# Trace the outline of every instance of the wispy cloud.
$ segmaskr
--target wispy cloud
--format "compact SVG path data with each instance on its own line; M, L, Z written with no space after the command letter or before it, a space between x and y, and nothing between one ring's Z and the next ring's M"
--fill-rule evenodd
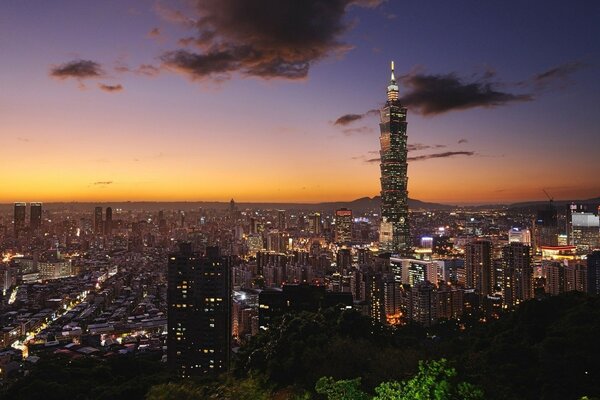
M476 153L472 151L449 151L447 152L437 153L421 155L417 156L408 157L408 161L419 161L432 159L439 158L445 158L459 156L474 156Z
M407 160L410 161L422 161L431 159L446 158L460 156L473 156L477 154L472 151L447 151L449 152L436 153L414 156L408 157ZM370 163L378 163L382 160L378 157L374 158L365 159L365 162ZM359 159L358 157L354 159Z
M123 90L123 86L120 84L112 85L99 83L98 86L100 89L106 92L112 93L117 92L119 92Z
M537 90L541 90L558 83L563 86L569 83L570 76L587 66L588 65L581 61L572 61L554 67L542 72L535 74L531 80L531 82Z
M335 120L334 125L345 126L362 119L368 116L372 116L379 115L379 110L373 109L361 114L347 114L343 115Z
M370 134L374 132L374 130L372 127L362 126L363 127L353 128L347 128L342 130L342 133L347 136L351 136L357 134Z
M94 182L93 185L98 185L105 186L113 184L113 181L96 181L98 182Z

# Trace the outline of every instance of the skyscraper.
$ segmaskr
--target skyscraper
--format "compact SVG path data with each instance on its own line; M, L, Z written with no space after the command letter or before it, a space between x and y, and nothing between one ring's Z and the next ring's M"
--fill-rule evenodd
M96 206L94 212L94 232L97 234L102 234L103 232L103 224L102 207L98 206Z
M18 202L14 204L14 231L15 237L18 237L21 232L25 227L26 215L26 203L22 202Z
M106 219L104 227L104 232L106 236L111 236L112 234L112 208L107 206L106 211Z
M218 247L207 247L205 255L193 252L189 242L180 245L180 252L169 255L168 268L168 288L167 292L168 314L167 361L170 369L181 377L217 375L228 370L230 351L231 325L231 285L229 259L219 255Z
M32 202L34 203L30 203L30 227L32 230L36 230L40 228L41 227L42 219L42 203L36 202Z
M475 289L480 296L487 296L492 294L494 286L492 255L492 243L487 240L476 240L466 245L465 250L466 287Z
M335 239L336 243L350 243L352 240L352 211L345 208L341 208L343 209L336 210L335 217Z
M387 102L381 110L380 129L381 209L380 246L382 250L403 255L409 255L411 246L408 217L407 166L407 124L406 119L407 109L399 102L399 89L394 76L394 64L392 61L391 79L387 89Z

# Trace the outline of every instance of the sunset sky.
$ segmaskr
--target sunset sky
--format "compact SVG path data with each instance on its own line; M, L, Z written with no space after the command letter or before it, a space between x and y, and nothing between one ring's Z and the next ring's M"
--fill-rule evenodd
M522 2L375 0L216 0L158 1L4 0L0 2L0 202L33 201L213 200L314 202L352 199L379 194L378 117L374 111L384 103L390 60L394 59L402 97L409 108L409 196L420 200L450 203L481 203L544 199L543 188L557 199L600 197L600 2L592 0L571 2L542 0Z

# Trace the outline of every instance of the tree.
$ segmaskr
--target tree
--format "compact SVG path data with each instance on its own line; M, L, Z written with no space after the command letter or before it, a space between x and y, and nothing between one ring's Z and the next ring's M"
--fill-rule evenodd
M447 360L443 359L438 361L422 362L419 363L419 371L412 379L402 382L385 382L381 384L375 389L376 395L373 400L483 400L483 392L475 386L466 382L458 382L457 371L453 368L449 367Z
M350 380L340 380L336 381L331 377L322 377L316 382L315 389L317 393L327 396L327 400L367 400L371 397L360 389L361 379L357 378Z

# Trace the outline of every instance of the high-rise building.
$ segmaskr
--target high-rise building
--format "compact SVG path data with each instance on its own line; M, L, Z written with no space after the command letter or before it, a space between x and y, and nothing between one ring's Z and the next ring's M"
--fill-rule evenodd
M278 222L277 226L280 231L285 231L287 228L287 224L286 211L284 210L278 210L277 213L277 222Z
M310 232L317 236L321 235L322 229L322 225L321 214L319 213L314 213L314 214L310 216L309 224Z
M600 294L600 251L595 251L587 256L587 293L594 295Z
M541 253L541 246L558 246L558 235L560 233L557 210L551 202L545 209L538 210L536 218L534 221L534 235L536 250Z
M204 255L192 251L191 243L182 243L179 252L169 255L168 268L168 289L167 294L168 312L167 359L169 368L181 377L216 375L228 370L230 356L231 326L231 285L229 259L219 255L218 247L208 247Z
M26 209L27 205L23 202L14 203L14 231L15 237L18 237L25 227L26 217Z
M394 74L394 63L392 62L391 80L387 88L387 102L381 110L380 121L380 129L381 209L380 248L385 251L403 255L409 255L411 248L409 225L408 201L407 150L407 124L406 120L407 110L399 101L399 89Z
M506 307L511 308L527 300L533 298L533 269L531 265L531 247L519 242L513 242L503 248L502 255L503 284L502 285L503 296Z
M566 270L564 265L558 262L553 261L546 265L545 266L546 281L545 284L545 293L552 295L558 295L565 292L567 287L566 282Z
M476 289L480 296L487 296L493 294L494 280L492 257L492 243L487 240L476 240L465 245L466 288Z
M42 203L38 202L34 202L30 203L30 227L32 230L36 230L40 228L41 228L42 220Z
M576 246L576 250L578 254L586 254L600 246L600 217L594 213L586 212L572 212L571 216L569 237L570 239L570 244Z
M438 318L438 296L436 287L431 282L422 282L410 288L409 315L410 319L426 327L435 324Z
M103 216L102 207L98 206L96 206L94 212L94 232L97 234L102 234L103 232Z
M111 236L112 234L112 208L107 206L106 211L106 218L104 226L104 232L106 236Z
M352 211L345 208L343 208L336 211L335 216L335 239L336 243L350 243L352 240L352 226L353 220L352 215Z

